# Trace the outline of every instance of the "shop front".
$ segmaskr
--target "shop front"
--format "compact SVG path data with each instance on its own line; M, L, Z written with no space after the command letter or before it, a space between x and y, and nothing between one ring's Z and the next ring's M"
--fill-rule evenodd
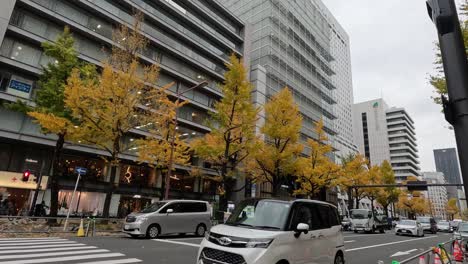
M0 207L9 207L8 212L3 209L0 213L3 214L17 215L24 214L29 211L31 207L32 197L37 187L36 176L37 175L31 174L27 181L23 181L23 173L0 171L0 193L2 204L5 205ZM47 186L48 176L43 176L40 186L40 190L45 190L46 186Z
M97 192L79 191L75 192L75 198L72 204L72 200L73 190L61 190L59 193L59 208L58 215L66 215L69 209L70 211L70 215L79 216L83 215L90 216L98 216L102 215L106 193Z
M118 216L119 218L123 218L127 216L129 214L134 212L138 212L145 208L151 204L153 200L157 200L156 198L148 197L143 197L140 195L135 194L137 195L121 195L120 197L120 201L118 211Z

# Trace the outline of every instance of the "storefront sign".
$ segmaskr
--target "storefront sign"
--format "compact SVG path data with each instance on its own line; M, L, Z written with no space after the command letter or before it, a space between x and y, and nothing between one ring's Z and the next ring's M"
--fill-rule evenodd
M10 82L7 88L7 93L21 97L30 99L29 98L31 93L33 82L29 80L22 78L18 76L12 75Z
M30 181L25 182L21 180L22 178L22 173L8 172L4 171L0 171L0 187L12 188L25 189L36 189L37 187L37 183L31 179L33 178L32 176ZM48 176L42 176L40 187L43 190L47 188L47 186Z
M37 164L38 162L38 160L30 159L28 158L24 160L28 163L33 163Z

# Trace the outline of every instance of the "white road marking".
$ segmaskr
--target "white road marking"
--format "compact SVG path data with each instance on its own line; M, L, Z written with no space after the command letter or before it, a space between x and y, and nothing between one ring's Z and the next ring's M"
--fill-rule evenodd
M181 240L201 240L204 238L200 237L194 237L190 238L171 238L170 240L174 241Z
M158 239L153 239L153 241L169 243L183 245L195 247L199 248L201 246L198 244L196 244L184 242L168 240Z
M20 247L26 249L37 248L44 248L63 247L68 247L81 246L85 246L85 244L73 242L69 242L69 244L62 244L48 245L44 245L44 243L43 243L40 245L24 245ZM2 245L1 247L0 245L0 252L1 254L1 250L8 249L18 249L18 246L6 246Z
M362 237L371 236L379 236L375 234L369 234L365 235L367 234L363 234L361 235L357 235L343 236L345 238Z
M73 241L53 241L51 242L26 242L24 243L20 242L14 243L10 243L0 244L0 247L5 246L18 246L35 245L53 244L64 244L77 243Z
M25 237L21 238L0 238L0 241L4 241L7 240L5 241L18 240L42 240L57 239L61 239L58 237L53 237L41 238L43 237L37 238L32 238Z
M102 261L84 262L78 263L81 264L118 264L135 263L142 262L142 260L134 258L129 258L129 259L111 260Z
M393 257L407 255L413 252L419 250L417 249L411 249L413 250L403 251L399 251L389 257Z
M89 255L71 256L67 257L45 258L36 259L24 260L18 260L12 261L0 262L0 264L23 264L44 263L59 262L64 263L65 261L78 260L87 259L100 258L121 257L126 255L119 253L105 253L103 254L93 254Z
M372 248L379 247L396 244L404 243L421 240L433 238L438 237L436 236L428 236L430 237L426 237L413 239L406 240L393 242L381 244L374 245L362 247L357 248L347 249L346 252L348 252L360 250Z
M58 252L40 253L34 254L30 254L20 255L16 254L12 255L0 255L0 260L7 259L29 258L45 257L56 256L75 255L93 253L100 253L109 252L109 250L103 249L97 249L93 250L88 250L78 251L72 250L74 251Z
M0 254L23 253L41 252L58 251L76 250L89 249L95 249L98 247L92 246L74 246L72 247L68 247L48 248L31 249L9 250L0 250Z
M350 240L348 241L344 241L344 243L351 243L356 241L354 240Z
M0 246L4 244L11 243L33 243L39 242L43 243L48 242L65 241L67 241L67 239L40 239L30 240L32 239L26 240L26 239L24 240L6 241L0 241Z

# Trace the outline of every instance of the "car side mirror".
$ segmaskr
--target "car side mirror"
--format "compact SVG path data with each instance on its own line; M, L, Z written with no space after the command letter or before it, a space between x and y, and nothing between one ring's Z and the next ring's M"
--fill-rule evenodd
M294 237L295 236L297 239L301 234L302 233L307 234L309 230L309 225L304 223L299 223L296 228L295 233Z
M167 209L166 213L169 214L173 213L175 211L172 209Z

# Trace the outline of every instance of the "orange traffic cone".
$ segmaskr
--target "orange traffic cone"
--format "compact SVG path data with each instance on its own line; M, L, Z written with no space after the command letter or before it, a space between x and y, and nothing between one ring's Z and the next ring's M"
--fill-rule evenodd
M426 264L425 258L423 254L422 256L419 257L419 264Z
M454 241L453 250L453 257L456 262L463 262L463 254L460 245L458 241Z
M440 258L440 250L439 248L435 248L433 249L434 255L434 264L443 264Z

